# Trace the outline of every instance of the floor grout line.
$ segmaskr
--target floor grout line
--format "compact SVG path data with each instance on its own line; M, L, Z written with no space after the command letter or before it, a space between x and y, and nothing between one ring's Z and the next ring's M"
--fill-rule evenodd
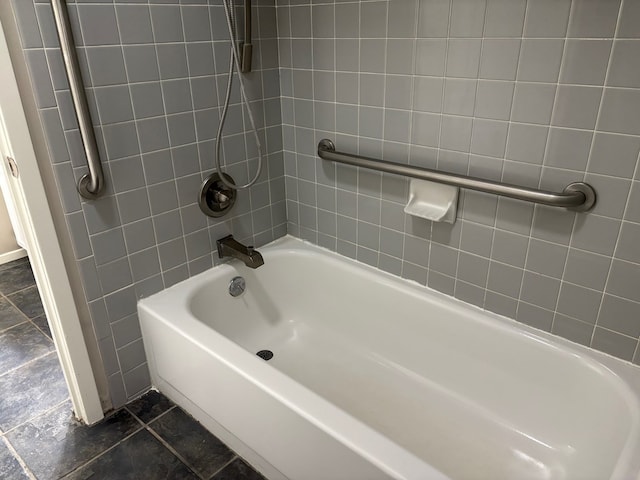
M4 442L12 456L15 458L22 468L23 472L32 480L37 480L37 477L32 473L30 469L26 463L15 449L8 439L4 436ZM2 440L0 438L0 443Z
M168 409L154 417L150 420L148 422L144 422L140 417L130 410L129 406L128 404L121 407L121 408L126 410L144 426L146 426L158 419L164 416L169 412L177 407L175 404L169 407Z
M61 480L80 470L91 463L117 447L141 431L145 429L144 425L142 425L131 433L120 440L110 447L106 449L100 453L94 456L87 461L83 463L61 476L60 479ZM118 411L117 410L114 414Z
M9 374L14 373L24 367L32 364L39 360L40 360L49 355L53 354L57 357L57 353L53 344L50 346L54 347L51 351L32 359L18 366L8 370L0 374L0 378L2 378ZM47 336L47 340L51 342L51 341ZM22 323L27 323L26 321Z
M158 433L154 430L147 424L144 428L155 438L177 458L195 474L196 476L202 480L209 480L208 478L204 478L178 451L167 441ZM161 416L158 416L154 421L158 418Z
M209 480L214 477L219 473L222 471L233 462L238 459L242 459L243 458L238 455L232 450L230 450L234 453L234 457L222 466L221 468L214 472L210 478L204 480ZM253 469L252 465L250 469Z
M4 433L4 437L11 433L17 429L25 425L42 416L46 415L50 413L54 410L60 407L71 399L68 396L67 398L55 405L29 418L23 422L11 428Z

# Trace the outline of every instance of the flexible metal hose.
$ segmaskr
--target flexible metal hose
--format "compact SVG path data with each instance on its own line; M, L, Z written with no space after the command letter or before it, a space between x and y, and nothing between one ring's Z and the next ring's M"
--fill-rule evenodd
M219 126L217 133L214 160L217 171L221 174L220 149L223 129L228 110L231 94L234 68L237 74L240 87L241 98L246 108L256 144L258 152L258 168L254 178L244 185L235 185L227 181L224 175L220 175L220 179L228 188L235 189L245 189L250 187L255 184L262 172L262 146L260 142L251 107L247 97L242 76L240 70L239 54L236 45L236 38L235 27L232 13L234 8L233 0L223 0L227 25L231 43L231 53L229 67L229 73L225 98Z

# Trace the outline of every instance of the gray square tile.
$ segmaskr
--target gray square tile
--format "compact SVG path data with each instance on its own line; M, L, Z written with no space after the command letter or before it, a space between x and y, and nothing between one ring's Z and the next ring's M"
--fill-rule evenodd
M115 9L113 5L91 5L81 4L77 7L80 21L82 28L82 35L85 45L92 46L114 45L119 43L119 36L118 27L116 19Z
M609 257L571 248L568 253L564 276L564 280L573 283L598 290L604 289L609 270L611 263L611 258Z
M517 82L515 89L511 119L518 122L541 124L546 125L550 123L556 92L556 85Z
M640 135L640 90L634 89L629 89L607 88L604 92L597 128L602 131L635 135Z
M576 128L591 129L595 127L596 119L600 103L602 89L596 87L570 86L560 85L557 90L556 97L556 102L552 122L553 125Z
M474 119L473 124L473 130L470 148L471 152L477 154L496 157L503 157L505 152L508 128L508 123L506 122L482 119Z
M150 8L155 41L159 43L172 42L180 42L184 40L181 11L180 6L160 5L152 5Z
M487 283L487 288L491 290L515 299L519 298L524 271L519 268L492 261L490 264Z
M418 2L419 9L418 16L418 37L446 37L448 28L450 7L451 0L435 0L428 2Z
M454 77L477 78L480 61L480 52L482 42L478 39L449 39L448 46L446 64L446 75L449 77Z
M633 357L634 352L637 345L637 340L602 328L596 327L591 345L591 347L622 359L625 360L630 361Z
M545 165L574 170L582 171L586 168L592 139L592 131L577 130L556 128L550 128Z
M554 315L552 311L519 301L516 317L518 321L538 329L549 332L552 327Z
M123 232L121 228L115 228L115 229L93 235L90 237L96 264L99 266L126 256L126 250L124 240Z
M125 64L121 47L102 46L100 47L90 47L86 48L86 53L91 74L92 84L95 86L101 86L121 84L127 83L127 74L125 71ZM132 79L132 73L130 68L126 68L129 74L129 78ZM129 62L130 58L127 55L127 67L129 67ZM143 47L128 47L138 49ZM135 50L137 54L141 50ZM125 55L127 54L127 50L125 50Z
M619 23L617 35L621 38L640 38L640 6L635 2L625 2L622 6L622 11L619 18Z
M620 0L614 0L603 2L596 2L588 0L574 0L567 35L570 37L591 38L596 37L612 37L615 31L620 4Z
M483 118L502 120L507 120L510 118L512 102L514 91L514 84L511 82L479 80L478 85L475 107L475 116Z
M554 318L552 333L553 333L569 340L586 346L590 345L592 334L593 336L594 326L560 314L556 314Z
M485 79L508 80L515 80L518 63L518 59L520 52L520 40L512 39L487 39L483 41L482 54L480 64L479 77Z
M606 288L606 292L640 303L640 292L637 287L640 276L640 270L636 264L630 263L625 261L614 259L611 268Z
M445 69L445 59L447 55L447 42L443 39L418 39L416 43L416 50L415 73L418 75L425 75L440 76L444 75Z
M119 4L115 6L121 40L123 44L130 44L153 43L153 33L151 24L150 11L148 6L144 5L135 5Z
M637 338L640 334L640 323L638 320L640 313L640 304L621 298L608 295L604 295L601 308L598 317L598 325L622 334Z
M186 50L185 45L181 43L175 44L161 44L156 46L157 56L160 74L160 79L184 78L188 77L188 72Z
M563 50L564 41L559 39L523 39L521 48L517 78L519 81L542 82L556 83L558 79Z
M579 215L576 220L576 223L572 237L571 246L596 253L607 255L612 255L614 249L620 226L620 221L608 218L591 215Z
M444 100L443 107L443 113L469 116L473 115L476 96L477 81L468 79L460 79L450 78L445 80Z
M552 278L525 271L523 281L520 299L528 303L550 310L555 309L560 287L560 281Z
M463 252L460 252L458 262L456 279L468 282L483 288L486 286L489 266L489 260L481 257Z
M525 9L527 2L523 0L509 1L511 0L487 0L485 17L484 34L485 37L518 37L522 35L525 13Z
M128 77L130 82L154 81L159 79L158 59L154 45L132 45L123 47L124 55ZM123 80L115 83L125 83Z
M526 17L524 29L524 36L529 37L542 37L546 38L557 37L564 37L566 33L571 4L571 0L538 0L536 1L527 3Z
M603 85L607 68L612 43L611 40L589 39L582 39L578 40L570 39L566 41L565 52L563 56L560 78L561 83L585 85Z
M486 0L451 0L450 23L450 29L449 34L453 37L481 37L483 32L483 27L486 4Z

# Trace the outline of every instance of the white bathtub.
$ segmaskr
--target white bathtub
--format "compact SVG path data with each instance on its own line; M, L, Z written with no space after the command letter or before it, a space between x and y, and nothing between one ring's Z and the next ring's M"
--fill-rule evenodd
M469 306L428 289L356 263L287 236L261 249L266 264L254 271L236 261L215 268L141 301L138 308L153 383L269 477L306 480L351 479L640 479L640 368ZM228 293L229 280L239 275L246 279L246 292L235 298ZM266 348L275 355L267 362L255 355Z

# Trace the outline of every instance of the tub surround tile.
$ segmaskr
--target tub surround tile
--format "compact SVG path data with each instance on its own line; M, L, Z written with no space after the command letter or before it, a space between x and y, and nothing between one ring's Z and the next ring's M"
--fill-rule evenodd
M18 367L30 361L54 351L54 347L52 341L43 334L30 322L25 322L3 332L0 336L0 374Z
M80 262L87 301L100 300L120 291L141 292L168 286L200 272L211 260L210 232L227 222L238 238L258 247L286 233L283 201L276 216L267 208L284 199L284 171L271 167L282 159L282 136L280 116L280 79L275 2L262 3L254 9L254 72L246 78L248 94L253 103L265 158L265 174L252 191L264 190L266 202L249 202L243 211L236 209L225 220L208 220L197 208L197 194L203 172L213 170L213 142L224 93L229 54L223 7L219 1L137 0L108 1L86 0L70 4L74 26L85 35L75 39L80 43L80 60L88 86L96 90L90 99L95 115L97 137L107 170L107 191L101 199L81 204L73 185L72 167L82 167L77 129L69 115L69 96L54 28L52 9L39 0L7 0L17 12L18 27L37 103L53 164L57 163L55 180L65 207L70 235ZM224 153L237 182L245 183L247 172L254 172L257 153L235 89L224 134ZM161 245L161 263L151 280L127 273L134 253ZM118 408L150 387L148 376L128 365L138 376L119 370L120 382L126 385L126 395L113 394L111 401ZM171 211L174 218L179 206L180 215L169 238L158 239L153 216ZM121 309L107 309L111 324L135 312L135 295L118 298ZM311 65L312 42L298 41L293 56ZM316 65L333 68L333 47L316 49ZM0 282L12 286L11 291L0 290L5 295L30 286L28 281L20 286L3 272ZM186 254L175 249L169 240L188 245ZM118 349L117 359L121 364L126 350ZM301 85L311 99L310 74L308 85ZM372 58L372 67L386 66ZM101 319L91 317L96 329ZM386 13L380 24L386 26Z
M62 477L113 446L143 426L126 410L121 410L106 418L96 425L88 427L74 419L69 401L55 409L20 426L6 435L8 439L33 473L40 479Z
M17 426L51 408L61 403L69 397L66 384L55 351L1 376L0 377L0 401L0 429L5 432Z
M198 480L197 476L150 433L143 429L95 460L70 474L66 478L70 480L83 480L91 478L99 478L103 480L137 480L141 479L152 480L169 479L176 480L191 479Z
M357 60L357 45L366 39L357 26L365 19L356 7L351 11L353 63L337 63L338 75L337 100L345 111L357 111L363 97L387 120L375 140L361 138L372 130L363 131L362 115L353 114L354 123L343 115L336 132L312 122L303 122L293 113L283 116L284 154L293 166L310 147L298 138L333 138L338 150L397 162L418 165L532 187L559 191L571 182L584 180L594 186L599 197L595 209L586 215L495 196L487 203L464 191L455 226L462 235L456 242L436 240L441 224L430 224L430 237L393 225L401 219L406 196L393 196L394 214L383 201L380 217L368 216L368 228L347 229L339 215L337 233L333 222L310 222L306 220L336 213L363 221L361 208L345 206L345 190L360 191L361 171L349 182L338 182L334 205L324 201L320 208L309 197L301 198L297 188L286 188L289 232L385 270L398 271L383 254L398 259L403 277L414 279L470 303L499 311L512 318L576 341L627 359L630 349L627 337L637 341L637 329L632 322L612 321L612 304L600 301L606 293L629 300L624 311L633 312L640 298L631 287L640 265L638 241L640 229L632 180L640 178L637 166L640 137L640 68L630 60L639 53L638 28L632 26L640 11L633 0L594 0L478 1L421 0L416 3L417 15L402 17L407 53L414 52L414 62L393 62L393 70L375 75L375 83L358 82L364 70ZM295 2L279 1L276 13L283 41L279 46L284 59L280 71L283 108L303 100L289 80L305 66L288 51L293 9L310 9ZM321 182L295 168L285 169L285 184L293 187L305 179L305 190L312 192ZM413 248L402 248L410 235L422 237L429 255L429 264L417 262ZM379 226L399 231L399 250ZM372 195L387 200L393 192L383 183ZM396 48L398 35L389 30L380 34ZM595 324L617 335L589 334ZM304 97L308 110L318 105L317 97ZM389 25L395 12L390 6L385 14ZM452 247L445 251L434 248L434 242ZM488 280L483 262L491 261ZM501 271L510 273L509 279L500 278ZM304 74L315 79L315 71Z
M148 425L152 429L173 447L191 469L198 473L202 478L209 478L235 457L233 452L195 420L179 408L174 408Z

